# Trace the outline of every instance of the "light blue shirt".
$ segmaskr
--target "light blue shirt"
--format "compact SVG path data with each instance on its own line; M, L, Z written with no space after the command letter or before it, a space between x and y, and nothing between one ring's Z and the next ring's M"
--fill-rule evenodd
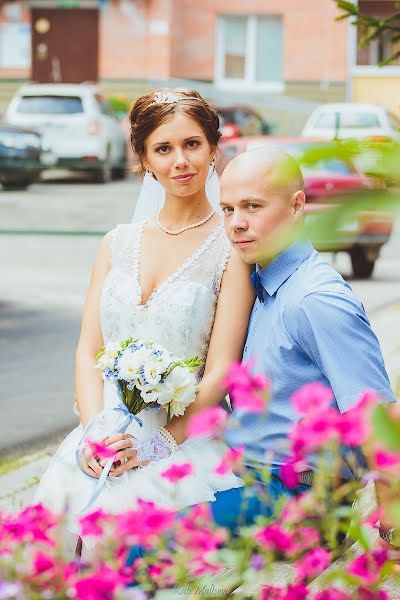
M277 467L285 461L288 434L294 423L301 418L290 402L291 394L305 384L317 381L333 389L334 404L342 413L354 406L364 390L373 389L382 394L387 401L395 400L388 378L378 340L372 330L362 304L354 295L350 286L336 271L325 262L309 242L294 242L259 272L265 302L256 299L250 320L243 360L255 359L254 371L265 374L272 383L271 399L265 415L234 410L228 422L226 441L232 447L244 445L247 465L256 461ZM308 466L313 467L312 456Z

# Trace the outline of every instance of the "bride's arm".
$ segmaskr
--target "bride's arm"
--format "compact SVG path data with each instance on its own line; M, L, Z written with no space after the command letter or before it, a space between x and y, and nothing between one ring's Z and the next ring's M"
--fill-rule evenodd
M255 293L250 281L251 267L243 263L233 249L222 279L220 292L218 298L215 319L209 346L204 375L198 389L195 402L190 405L183 416L173 418L166 427L178 443L182 443L186 438L187 425L191 415L207 407L218 405L226 395L227 391L221 387L221 382L224 377L231 362L241 360L248 327L249 318L255 298Z
M81 423L86 426L92 417L101 412L103 405L103 384L101 371L95 368L96 356L103 344L103 340L100 323L100 299L102 287L106 276L110 269L110 233L102 239L95 261L85 302L82 319L80 336L76 353L75 380L75 395Z

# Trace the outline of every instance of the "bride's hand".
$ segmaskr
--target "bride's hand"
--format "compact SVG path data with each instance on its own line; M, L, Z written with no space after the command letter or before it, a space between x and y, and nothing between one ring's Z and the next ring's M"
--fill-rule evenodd
M85 446L80 453L80 457L79 464L81 469L87 474L94 478L98 479L101 475L103 469L97 461L94 456L93 452L89 446Z
M105 442L107 448L117 453L114 459L114 463L119 461L123 462L119 466L113 466L110 471L110 476L118 476L129 470L148 463L139 463L137 459L137 452L135 448L135 444L136 438L129 434L122 433L108 438ZM123 459L127 459L124 463Z

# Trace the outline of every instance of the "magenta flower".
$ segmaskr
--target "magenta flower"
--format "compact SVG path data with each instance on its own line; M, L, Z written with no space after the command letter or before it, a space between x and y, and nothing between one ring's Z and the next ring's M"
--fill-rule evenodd
M228 388L235 409L251 412L261 412L265 410L266 405L270 388L270 384L269 380L260 374L253 375L251 372L252 362L232 363L222 384L224 387Z
M109 518L108 514L100 508L99 509L82 517L79 519L80 527L80 536L88 536L101 537L104 532L102 527L100 524L101 521L105 522Z
M324 412L331 406L334 395L331 389L318 382L315 382L303 385L300 389L293 393L291 397L291 401L297 412L304 415L314 414L320 412Z
M308 552L308 553L295 563L298 579L303 580L317 576L329 566L331 559L331 552L320 547L317 547Z
M76 582L75 586L76 600L113 600L118 589L130 582L130 577L122 574L116 570L109 567L103 564L99 566L98 572L83 578Z
M50 571L54 571L56 566L56 562L54 558L43 552L39 550L35 554L34 558L32 562L32 576L35 577L42 574L42 573Z
M188 425L188 435L191 437L200 437L205 436L220 437L225 423L228 417L228 413L220 407L211 407L203 410L191 416Z
M395 452L389 451L383 448L377 448L374 452L374 456L375 466L380 469L385 470L391 469L400 465L400 452Z
M389 595L386 591L382 590L371 590L362 587L358 589L358 598L361 600L390 600L390 596Z
M350 410L342 414L338 413L336 426L342 443L353 447L362 445L368 438L371 432L371 427L367 418L367 414L365 410L361 410L357 407Z
M297 465L295 461L291 460L286 463L279 468L279 476L283 483L285 487L289 489L293 489L297 487L299 482L298 475Z
M295 531L295 540L294 549L295 553L298 553L306 551L316 546L320 543L320 536L319 531L311 527L304 527L298 526Z
M383 516L383 511L382 507L379 506L374 512L365 519L364 519L363 523L370 526L374 528L377 528L379 523Z
M175 519L175 512L167 509L157 507L154 503L142 500L138 500L138 509L130 510L115 516L116 522L116 534L126 539L127 543L151 545L155 542L160 535L171 529Z
M304 418L295 425L289 435L293 454L299 456L303 456L318 449L326 444L327 441L337 437L336 425L338 412L333 409L328 409L324 412L317 412Z
M115 457L117 453L109 448L103 443L98 442L93 440L87 439L85 441L88 447L89 446L95 457L101 460L107 460Z
M363 584L370 585L377 583L380 575L380 571L382 567L388 559L388 553L384 550L374 550L368 553L365 553L356 558L347 568L347 571L361 580Z
M289 553L293 550L294 538L293 534L289 533L284 530L277 524L271 524L256 533L255 538L260 544L260 545L269 550L279 551L285 553Z
M230 471L240 466L244 453L244 448L245 447L241 446L236 448L229 448L225 455L215 469L215 473L219 475L224 475Z
M331 588L326 590L319 592L314 596L313 595L313 600L352 600L351 596L342 590L335 588Z
M194 473L193 467L194 466L190 463L179 464L174 464L170 467L161 473L162 477L169 480L171 483L175 483L184 478Z
M260 600L306 600L308 597L308 592L306 587L302 584L294 584L284 588L282 588L271 586L266 586L262 588L261 593Z
M11 539L16 542L42 542L51 546L55 546L55 540L48 535L59 522L59 517L54 515L40 504L27 506L23 511L15 515L10 514L5 517L2 524L2 535Z

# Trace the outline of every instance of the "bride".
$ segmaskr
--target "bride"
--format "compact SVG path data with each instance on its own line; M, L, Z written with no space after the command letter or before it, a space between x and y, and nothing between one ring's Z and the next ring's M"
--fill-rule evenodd
M248 269L231 250L223 228L222 219L207 197L206 188L211 164L213 170L219 137L217 114L197 92L180 88L173 90L164 89L149 93L138 99L130 113L132 146L140 161L141 174L153 185L155 196L142 195L136 213L149 214L156 210L158 192L163 191L166 200L157 213L128 225L120 225L106 235L101 244L96 258L84 308L81 331L76 357L76 400L80 423L62 443L40 482L35 499L57 513L68 509L68 528L72 534L78 534L78 516L100 508L113 513L133 508L139 497L167 507L179 508L215 499L215 492L241 486L243 482L231 472L221 476L214 472L226 449L222 442L211 438L186 438L187 421L194 412L220 403L227 392L219 385L228 365L241 358L253 298ZM115 385L102 379L101 372L94 367L96 355L103 344L122 341L130 337L154 340L182 359L197 355L206 363L198 375L198 389L195 400L182 416L172 418L166 425L166 411L142 411L139 416L143 423L142 428L134 420L125 432L108 439L109 447L118 452L116 459L122 459L120 466L112 469L100 493L94 494L102 469L87 446L83 448L76 459L76 450L88 423L105 408L118 406L119 399ZM170 464L193 463L193 474L173 485L160 475Z

